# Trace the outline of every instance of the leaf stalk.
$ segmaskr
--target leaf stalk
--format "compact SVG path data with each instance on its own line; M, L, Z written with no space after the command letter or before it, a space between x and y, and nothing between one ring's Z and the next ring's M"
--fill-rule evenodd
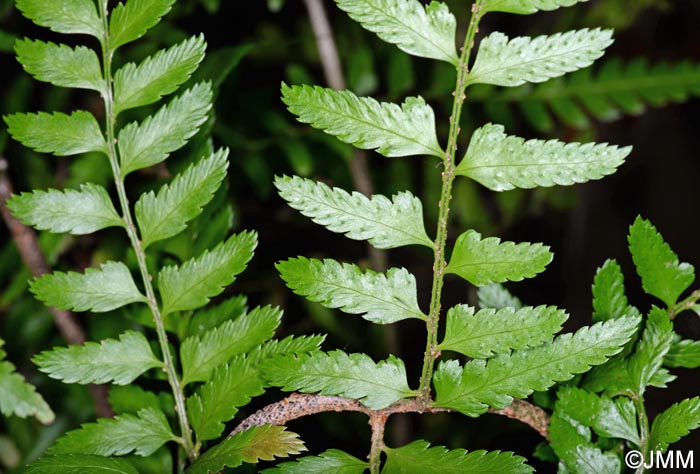
M447 237L447 226L450 209L450 202L452 195L452 185L455 177L456 159L462 107L466 98L465 93L469 71L469 64L479 23L483 15L482 11L484 0L476 0L472 5L470 21L461 52L457 73L456 87L453 93L453 101L447 147L443 164L441 197L439 203L439 211L434 251L433 277L429 315L427 323L427 340L418 392L420 397L425 403L431 399L431 392L430 388L435 362L439 355L437 338L441 308L441 295L446 264L445 252Z
M193 442L192 433L185 406L185 394L175 367L173 356L171 352L164 323L155 294L151 276L146 265L146 256L133 220L125 187L124 178L121 172L116 146L114 99L112 69L112 61L114 52L110 44L107 2L101 2L100 14L105 32L105 36L101 42L104 81L105 85L103 98L105 107L105 131L107 143L108 158L112 169L116 189L128 237L136 256L149 307L153 316L160 348L163 356L164 368L174 397L177 416L181 434L178 440L185 451L188 459L192 462L198 454Z

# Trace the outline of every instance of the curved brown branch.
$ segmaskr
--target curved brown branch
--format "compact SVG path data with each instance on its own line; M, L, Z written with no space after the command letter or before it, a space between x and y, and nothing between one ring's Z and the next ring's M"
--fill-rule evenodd
M232 436L255 426L270 425L284 425L293 420L306 416L324 412L339 412L348 411L364 413L370 417L370 423L374 429L373 420L381 419L385 422L388 417L397 413L429 413L452 412L452 409L430 406L417 398L400 400L382 410L372 410L364 406L358 401L336 396L328 396L308 394L294 393L284 399L266 406L244 419L228 436ZM515 399L513 403L504 409L498 410L490 409L489 413L497 414L521 421L534 429L544 438L548 439L549 416L543 409L523 400Z
M13 192L13 186L7 174L8 162L4 157L0 157L0 212L3 220L7 226L23 261L34 277L39 276L50 272L50 268L33 229L25 225L12 215L6 205L6 200L10 198ZM70 344L83 345L86 339L84 331L75 321L71 312L51 307L47 307L62 337ZM107 385L90 385L89 389L95 405L98 416L103 417L112 417L113 413L107 399Z

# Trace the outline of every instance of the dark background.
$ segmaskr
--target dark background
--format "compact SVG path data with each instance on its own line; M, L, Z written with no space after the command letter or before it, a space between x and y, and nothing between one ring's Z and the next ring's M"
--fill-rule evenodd
M284 286L274 270L274 262L298 255L333 258L372 266L365 245L328 232L287 208L272 188L273 175L299 174L350 190L354 188L347 164L352 151L309 127L296 124L279 99L280 82L325 84L303 1L290 0L276 13L263 1L182 1L145 43L125 51L121 60L137 60L155 49L201 31L220 62L213 62L210 73L222 72L232 56L241 56L241 63L221 78L212 133L215 144L231 147L229 198L234 205L235 227L258 230L261 240L254 260L231 291L248 294L251 304L274 303L285 307L284 333L329 332L325 347L364 352L382 360L392 351L406 360L410 380L417 380L424 337L422 325L409 321L378 328L365 321L303 302ZM543 242L551 246L556 258L545 273L532 280L507 286L527 304L554 304L570 311L567 331L591 322L590 288L596 269L608 258L616 258L623 268L629 300L644 312L656 301L644 294L627 249L627 228L638 214L652 221L682 260L700 266L697 242L700 167L697 162L700 131L700 102L690 93L686 99L604 123L591 118L588 126L577 128L556 118L552 130L540 131L512 106L506 131L529 138L558 138L569 141L595 141L634 146L634 151L616 174L599 181L566 188L513 192L498 196L474 185L457 189L449 235L452 240L469 227L509 240ZM694 92L700 95L700 1L593 0L575 7L531 16L489 15L482 23L480 37L496 29L511 36L547 34L582 27L616 27L615 43L605 55L627 61L646 56L651 64L693 62ZM326 5L335 32L349 88L361 95L372 95L381 100L401 101L404 96L422 94L436 110L440 140L445 143L454 74L448 69L421 58L400 59L403 54L361 29L327 0ZM454 414L396 417L387 425L390 446L420 437L452 448L513 450L529 458L540 438L526 426L491 414L475 420ZM56 342L48 315L24 292L3 296L0 319L10 358L31 374L29 355ZM368 163L376 192L388 195L407 188L424 199L428 233L433 236L440 168L427 157L389 159L369 152ZM11 56L11 41L2 37L2 113L32 110L71 110L80 106L100 110L90 95L57 91L30 80ZM77 166L64 159L36 156L4 138L1 145L17 190L66 184L87 176L94 181L105 172L95 165ZM331 414L293 422L289 428L302 434L314 453L336 446L363 458L368 448L369 431L364 418L350 414ZM408 268L418 277L421 306L427 309L432 258L428 251L409 249L390 250L387 263ZM680 377L666 390L650 389L648 396L651 417L675 401L698 394L697 370L673 370ZM76 239L57 259L58 265L86 264L112 252L113 240L102 235ZM27 36L56 41L67 39L31 25L5 1L0 3L0 27L7 36ZM465 150L470 131L495 118L482 99L468 97L459 150ZM0 286L10 289L21 267L4 228L0 227L4 255ZM447 280L443 307L474 300L474 290L457 278ZM687 338L700 339L700 319L690 312L676 319L676 329ZM465 1L448 1L459 22L458 38L462 37L467 19ZM109 322L83 321L94 339L113 330ZM90 417L87 411L62 417L64 428ZM59 398L62 391L35 374L34 381ZM685 438L676 449L691 449L700 442L698 434ZM153 179L153 173L132 177L135 189ZM533 462L543 473L552 468ZM274 392L257 404L276 398Z

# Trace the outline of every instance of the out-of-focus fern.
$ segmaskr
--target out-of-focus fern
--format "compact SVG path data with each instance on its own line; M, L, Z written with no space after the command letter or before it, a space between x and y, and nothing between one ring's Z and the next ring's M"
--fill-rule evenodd
M551 131L555 125L553 115L567 126L579 129L591 127L590 118L606 122L615 120L626 114L639 115L649 107L658 107L673 102L683 102L694 96L700 96L700 64L685 61L674 64L663 63L651 65L643 58L624 63L616 58L605 63L599 68L586 68L569 75L538 84L526 84L520 87L504 89L487 86L474 86L471 98L483 102L487 114L496 122L513 123L512 106L517 106L528 123L539 131Z

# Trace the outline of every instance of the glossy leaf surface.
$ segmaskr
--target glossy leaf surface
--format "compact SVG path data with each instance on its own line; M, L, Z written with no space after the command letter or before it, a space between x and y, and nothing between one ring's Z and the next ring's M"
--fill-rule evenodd
M68 233L76 235L89 234L102 229L114 226L124 227L124 221L117 213L106 189L98 185L88 183L81 185L79 191L70 189L62 190L50 189L46 191L37 190L30 193L23 193L10 199L7 204L12 213L24 223L40 230L46 230L56 233Z
M363 272L355 264L342 264L331 259L319 260L300 257L281 262L276 265L281 277L294 292L326 307L339 309L350 314L362 314L363 318L378 324L387 324L410 318L427 319L418 306L416 281L414 276L405 269L391 268L384 274L368 270Z
M432 247L433 243L427 235L424 227L422 204L420 200L408 192L401 192L390 199L381 195L375 195L369 198L358 192L349 193L339 188L332 188L322 183L298 177L285 177L276 177L275 184L280 194L292 207L319 224L334 232L343 233L349 238L357 240L367 240L377 249L388 249L414 244Z

